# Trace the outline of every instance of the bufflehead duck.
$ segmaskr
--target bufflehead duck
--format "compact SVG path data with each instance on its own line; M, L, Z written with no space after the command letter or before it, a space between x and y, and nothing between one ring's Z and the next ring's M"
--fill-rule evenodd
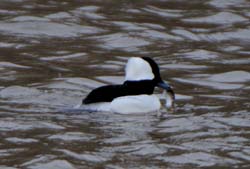
M81 107L87 110L94 111L110 111L118 113L126 114L131 113L143 113L155 111L159 110L161 106L159 98L153 94L155 86L165 89L174 101L174 93L171 87L161 79L160 74L159 68L155 61L148 57L131 57L128 61L125 70L125 80L123 84L119 85L108 85L97 88L91 91L83 101ZM172 104L171 102L167 105Z

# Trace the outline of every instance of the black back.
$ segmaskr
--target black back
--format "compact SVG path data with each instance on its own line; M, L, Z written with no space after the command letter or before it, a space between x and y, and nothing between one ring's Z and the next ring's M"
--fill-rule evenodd
M131 95L148 94L152 94L155 86L152 80L143 80L141 81L126 81L121 85L108 85L97 88L90 92L87 96L83 101L83 104L87 104L101 102L110 102L114 99L118 97Z
M83 101L82 100L83 104L87 104L101 102L110 102L114 99L118 97L131 95L148 94L153 94L154 89L157 84L157 83L162 81L161 79L158 65L152 59L148 57L142 57L142 59L143 59L149 63L152 69L154 75L154 79L150 80L130 81L126 81L121 85L108 85L97 88L91 91Z

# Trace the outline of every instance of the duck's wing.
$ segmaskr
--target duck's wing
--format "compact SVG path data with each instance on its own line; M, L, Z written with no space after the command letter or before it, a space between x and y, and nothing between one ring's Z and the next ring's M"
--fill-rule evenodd
M91 91L83 101L82 103L85 104L95 103L102 102L110 102L114 99L118 97L125 96L133 95L148 94L152 94L154 89L154 83L150 80L144 80L142 81L126 81L121 85L108 85L97 88Z
M115 98L122 96L124 92L123 93L123 89L122 85L106 85L108 86L103 86L95 89L90 92L85 99L83 99L82 103L85 104L95 103L102 102L110 102Z

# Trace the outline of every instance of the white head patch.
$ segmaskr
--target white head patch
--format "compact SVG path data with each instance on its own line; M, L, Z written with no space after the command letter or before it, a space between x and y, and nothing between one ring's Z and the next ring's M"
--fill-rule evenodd
M151 67L149 63L143 59L138 57L133 57L128 60L125 70L125 80L131 81L148 80L152 80L154 77L154 75Z

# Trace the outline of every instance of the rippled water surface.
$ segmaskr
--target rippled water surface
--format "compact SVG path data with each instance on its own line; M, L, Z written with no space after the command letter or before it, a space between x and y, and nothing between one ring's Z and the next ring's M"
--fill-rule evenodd
M70 1L54 0L1 0L0 11L0 146L0 168L5 169L25 168L32 169L44 169L105 168L110 169L133 168L183 168L187 169L200 168L250 168L250 45L250 0L172 0L121 1L109 0L74 0ZM91 89L106 84L115 84L123 82L124 66L130 56L146 56L154 58L161 68L162 77L174 87L177 97L174 111L161 110L162 114L152 113L144 115L123 115L99 112L95 113L62 111L79 103ZM163 91L156 89L155 93L159 94Z

